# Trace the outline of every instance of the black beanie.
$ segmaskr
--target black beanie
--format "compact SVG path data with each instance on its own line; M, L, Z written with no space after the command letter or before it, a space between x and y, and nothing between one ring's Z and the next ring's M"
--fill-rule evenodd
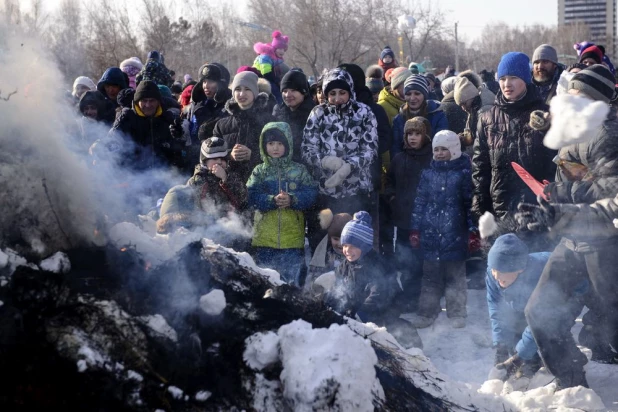
M222 78L221 70L216 66L212 64L205 64L201 69L199 76L199 81L200 83L206 80L211 80L215 81L220 82Z
M161 94L159 89L156 83L150 80L146 80L141 82L137 87L134 95L133 100L136 103L145 98L153 98L161 102L162 100Z
M615 91L615 80L609 69L604 66L599 64L595 64L575 74L568 84L568 89L572 89L581 91L594 100L602 101L609 104L610 100L614 97Z
M293 69L287 72L283 77L281 81L280 87L281 91L287 89L291 89L296 90L303 94L307 96L309 88L307 79L306 75L302 71Z
M286 137L282 131L276 128L270 128L264 132L262 140L264 147L264 151L266 154L266 144L269 142L276 141L280 142L284 145L285 149L285 155L288 155L289 151L289 146L288 141Z
M358 65L350 63L345 63L338 66L340 68L344 70L349 73L353 81L355 90L359 90L363 86L365 85L365 73Z
M339 78L328 82L325 89L324 90L324 95L328 95L328 94L332 89L336 89L336 88L348 91L351 95L350 85L344 80Z

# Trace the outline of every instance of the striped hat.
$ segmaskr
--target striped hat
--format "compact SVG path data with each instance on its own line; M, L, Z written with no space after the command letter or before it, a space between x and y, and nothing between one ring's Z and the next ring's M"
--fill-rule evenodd
M373 238L372 217L365 211L360 211L354 214L354 218L346 224L341 233L341 245L349 244L359 248L363 254L367 253L373 249Z
M575 74L568 84L568 89L573 89L578 90L585 94L594 100L598 100L607 103L614 97L615 91L615 85L613 76L608 68L600 64L595 64Z
M421 92L426 100L427 100L429 93L429 86L428 82L424 76L416 74L407 78L404 84L404 94L410 91L415 90Z

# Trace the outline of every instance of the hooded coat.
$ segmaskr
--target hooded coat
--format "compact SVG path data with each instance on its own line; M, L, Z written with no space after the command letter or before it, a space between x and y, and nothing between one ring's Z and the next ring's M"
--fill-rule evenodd
M356 101L354 91L352 77L343 69L333 69L324 79L324 90L329 82L337 80L344 81L348 84L351 91L349 101L341 106L337 106L326 103L314 107L305 125L302 147L302 157L305 163L310 167L315 180L319 182L320 194L338 199L373 192L372 165L377 161L378 149L377 122L374 114L368 106ZM321 162L325 156L334 156L340 158L351 166L351 172L341 185L331 188L326 188L323 183L336 172L322 168Z
M420 233L420 241L425 261L461 261L467 259L469 233L476 229L473 220L471 211L472 193L470 157L464 153L458 158L451 161L431 161L431 167L422 172L415 201L410 225L410 229Z
M101 116L101 119L105 122L111 125L115 121L116 115L116 109L120 106L116 99L110 99L105 90L105 84L118 85L121 90L128 88L125 75L118 67L109 67L103 74L97 85L97 90L102 93L106 100L104 112Z
M427 115L419 114L419 115L427 118L431 126L431 135L432 139L437 132L449 129L449 125L445 114L440 107L440 103L434 100L427 100ZM392 157L403 150L403 138L405 122L411 118L406 112L407 105L404 104L400 109L398 114L393 121L393 140L390 151Z
M302 103L294 110L292 110L283 103L276 105L273 110L273 116L276 121L288 123L291 128L293 139L293 144L294 148L292 161L302 163L301 148L304 129L308 118L312 110L316 105L310 95L306 95Z
M535 130L529 126L530 113L535 110L547 111L547 107L540 98L534 86L529 83L525 97L515 102L507 101L500 91L497 97L494 106L489 110L481 114L477 127L476 139L474 143L473 168L474 197L473 210L477 218L488 211L502 219L509 213L515 213L520 202L535 203L537 198L512 168L511 162L517 162L538 181L554 179L556 167L552 160L557 152L542 145L545 132Z
M230 169L239 174L240 178L244 181L248 179L254 167L260 163L260 153L259 140L262 130L265 125L273 120L272 116L268 108L268 96L264 93L260 93L256 96L253 106L246 110L242 110L236 101L233 99L228 100L225 106L228 116L217 121L213 131L213 135L224 138L229 148L233 148L237 143L248 147L251 151L251 157L249 161L238 162L233 160L230 161Z
M317 186L304 165L292 161L293 153L293 140L290 127L286 123L278 122L273 122L266 125L260 136L259 143L260 155L263 162L254 168L247 183L248 197L249 206L256 208L256 213L252 246L279 249L304 249L305 227L303 211L309 209L315 202L317 195ZM283 133L287 140L288 149L283 157L277 158L270 157L266 152L266 144L263 139L265 132L272 129L276 129ZM283 190L292 197L291 206L284 209L276 207L274 198Z

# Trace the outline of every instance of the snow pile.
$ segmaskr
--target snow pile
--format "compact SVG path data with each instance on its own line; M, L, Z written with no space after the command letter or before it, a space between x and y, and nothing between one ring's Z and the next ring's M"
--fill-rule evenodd
M283 367L280 377L280 383L256 378L256 409L265 410L277 404L276 398L280 387L287 404L295 411L330 410L353 411L374 411L374 402L384 399L384 392L376 376L375 365L379 362L370 342L357 335L348 326L332 324L328 329L312 329L312 325L300 319L279 328L278 333L261 333L248 338L244 359L249 366L260 369L279 360Z
M9 261L9 256L4 252L0 249L0 269L6 267Z
M29 262L15 251L7 247L4 251L0 250L0 269L8 267L8 276L11 276L18 266L27 266L35 270L39 270L38 266L34 264Z
M270 332L257 333L246 339L246 349L243 355L244 362L253 369L261 370L268 366L273 364L279 360L279 337L276 333L269 331Z
M138 382L142 382L143 380L143 376L140 374L132 370L128 370L127 373L127 378L128 380L132 380Z
M206 294L201 296L199 301L200 307L205 313L212 316L216 316L220 314L224 310L226 306L226 302L225 295L223 291L219 289L215 289Z
M181 399L183 395L184 392L181 389L174 386L169 386L167 390L171 394L173 398L177 399Z
M209 391L198 391L195 396L195 400L199 402L204 402L209 399L212 395L213 394Z
M479 230L481 238L485 239L493 235L498 229L498 227L494 215L489 212L485 212L479 219Z
M596 136L600 129L610 110L609 104L599 101L594 101L586 97L575 95L566 94L556 96L552 99L550 104L551 126L544 139L544 145L551 149L558 149L572 144L585 142Z
M50 257L42 261L39 266L42 269L49 272L60 273L67 274L71 269L71 264L69 259L67 255L61 252L58 252Z
M152 331L173 341L173 342L177 342L178 339L176 331L169 325L164 317L159 314L150 315L137 318L152 330Z

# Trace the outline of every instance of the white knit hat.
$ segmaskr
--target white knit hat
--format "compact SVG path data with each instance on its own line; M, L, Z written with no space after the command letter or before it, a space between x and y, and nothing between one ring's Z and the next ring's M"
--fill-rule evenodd
M432 142L432 149L435 149L437 147L445 147L450 151L451 155L451 161L459 158L462 154L461 149L461 145L460 140L457 134L452 131L448 130L442 130L434 135Z

